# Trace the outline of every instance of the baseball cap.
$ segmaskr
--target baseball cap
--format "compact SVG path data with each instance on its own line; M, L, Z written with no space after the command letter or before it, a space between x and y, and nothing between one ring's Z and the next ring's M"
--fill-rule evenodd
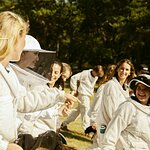
M39 43L34 37L30 35L26 35L25 40L25 46L23 50L24 51L30 51L44 53L56 53L56 51L51 51L42 49Z

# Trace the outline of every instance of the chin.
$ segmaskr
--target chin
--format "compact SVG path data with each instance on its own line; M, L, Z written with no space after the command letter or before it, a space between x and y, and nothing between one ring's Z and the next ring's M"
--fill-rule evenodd
M34 69L35 67L36 66L33 65L29 66L31 69Z
M20 59L21 58L17 59L13 59L10 61L14 62L18 62Z

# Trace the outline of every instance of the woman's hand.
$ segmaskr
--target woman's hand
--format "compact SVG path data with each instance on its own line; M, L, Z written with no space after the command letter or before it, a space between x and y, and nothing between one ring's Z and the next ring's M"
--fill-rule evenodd
M69 114L73 111L70 109L66 107L68 106L64 105L59 109L59 115L62 116L66 116L64 117L69 116Z
M23 150L22 147L21 147L18 145L14 143L9 143L7 149L8 150Z
M81 103L79 99L71 94L67 93L65 93L65 95L66 101L64 102L69 101L70 103L75 102L73 103L77 102Z

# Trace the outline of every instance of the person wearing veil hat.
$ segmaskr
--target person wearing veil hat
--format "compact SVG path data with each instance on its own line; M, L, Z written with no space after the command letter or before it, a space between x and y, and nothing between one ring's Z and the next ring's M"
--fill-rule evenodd
M124 141L124 147L121 149L136 150L143 150L141 149L149 150L150 148L150 97L150 75L144 74L142 74L137 77L132 79L130 83L130 87L134 92L134 96L131 96L128 100L121 104L112 119L107 127L102 144L102 150L115 149L115 146L117 142L121 136Z

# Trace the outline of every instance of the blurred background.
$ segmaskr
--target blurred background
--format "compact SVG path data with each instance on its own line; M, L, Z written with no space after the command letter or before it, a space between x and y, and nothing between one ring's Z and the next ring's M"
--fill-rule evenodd
M136 67L140 64L147 64L149 67L150 61L150 0L78 0L11 0L0 0L1 4L0 7L0 11L10 10L19 14L25 18L29 22L30 26L29 34L33 35L40 43L42 48L47 50L56 51L56 54L50 54L43 57L41 56L40 62L37 64L38 72L45 62L46 61L51 61L56 58L58 58L62 61L68 63L72 66L74 72L77 72L95 65L100 64L104 66L115 63L123 58L127 58L131 59Z

